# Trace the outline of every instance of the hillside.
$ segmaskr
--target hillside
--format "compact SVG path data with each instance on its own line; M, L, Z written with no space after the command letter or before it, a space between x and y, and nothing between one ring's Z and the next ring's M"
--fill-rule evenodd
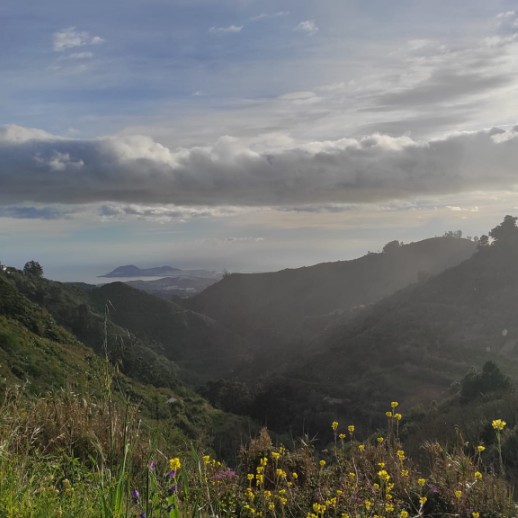
M101 312L107 306L111 320L146 342L156 352L175 362L182 370L182 377L191 383L233 374L233 370L246 358L246 351L242 339L210 318L138 290L123 283L111 283L89 292L89 297L96 309Z
M231 274L193 298L189 303L194 310L209 316L248 339L255 347L259 355L266 356L264 368L269 368L268 359L274 354L278 362L283 355L288 363L294 351L329 328L354 316L366 306L375 302L412 283L438 273L469 258L475 250L475 244L469 240L449 237L429 239L405 245L394 242L387 245L382 253L367 255L355 260L319 264L308 267L258 274Z
M283 425L293 419L320 426L331 412L357 419L370 426L377 425L373 417L382 409L388 394L408 407L418 403L444 398L449 392L459 390L455 384L473 367L479 367L487 360L496 359L514 379L518 378L518 320L515 315L518 303L518 233L517 228L513 238L495 241L491 246L484 246L468 260L424 282L410 286L384 299L349 322L339 326L318 339L318 352L295 360L292 368L272 382L261 397L274 400L274 393L282 393L284 399L276 408L270 407L270 421L282 417L279 423Z
M45 279L26 275L10 267L6 272L0 269L0 399L18 387L24 387L23 395L41 397L57 390L79 394L94 400L106 397L106 374L110 373L110 384L118 402L129 400L138 405L146 426L167 437L173 437L178 441L201 441L216 448L223 455L231 454L252 426L248 421L216 410L181 381L175 364L152 350L125 330L101 319L101 331L106 330L107 340L104 347L102 334L96 347L87 347L70 331L61 326L47 308L29 299L23 290L53 308L60 319L66 314L62 309L72 302L76 304L85 300L83 292ZM82 314L84 328L89 328L92 339L98 333L99 317L90 308L81 305L70 307L70 315L77 311ZM118 368L109 367L104 360L106 351Z

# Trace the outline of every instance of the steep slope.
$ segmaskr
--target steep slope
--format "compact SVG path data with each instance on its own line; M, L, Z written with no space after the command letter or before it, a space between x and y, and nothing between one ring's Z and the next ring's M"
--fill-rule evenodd
M146 342L158 353L172 360L182 368L184 378L191 383L232 374L234 368L245 359L245 349L241 339L208 317L183 308L174 303L163 300L119 282L106 285L89 292L89 296L98 311L108 306L110 319L117 324L127 329Z
M183 384L178 377L173 363L149 349L144 347L133 350L130 344L123 350L121 358L111 358L123 368L127 353L141 355L134 360L141 365L141 371L135 371L135 377L127 376L106 364L102 346L99 355L79 341L72 333L60 326L46 308L32 301L20 290L20 286L34 295L38 292L40 300L53 301L53 306L58 307L58 298L63 302L71 297L77 304L81 299L81 292L60 291L62 285L36 277L27 276L10 267L7 271L0 270L0 397L19 392L15 387L26 387L20 392L21 397L40 397L58 390L70 391L95 401L104 399L109 382L116 402L129 400L138 404L144 421L142 427L153 431L153 436L163 435L186 444L194 440L213 446L223 456L234 452L244 437L255 426L247 420L224 413L211 407L206 401ZM162 385L158 373L148 372L161 367L167 375ZM114 327L107 332L114 338L121 330ZM146 378L151 380L150 384L145 383Z
M409 287L381 301L349 323L340 326L318 340L319 352L302 359L286 374L273 382L269 390L283 390L284 394L293 393L293 399L271 413L284 416L299 412L309 420L317 422L327 419L326 412L337 412L373 425L375 415L383 409L389 399L397 399L408 407L416 403L442 397L450 390L456 390L454 383L463 377L469 369L491 359L499 359L508 374L518 379L518 320L515 313L518 303L518 239L510 242L498 242L482 249L468 260L424 282Z
M284 355L289 362L294 350L298 351L301 345L338 322L354 316L362 306L371 304L421 278L425 278L457 264L470 257L475 249L475 244L469 240L443 237L430 239L406 245L394 242L386 246L383 253L367 255L356 260L317 264L313 266L271 273L253 274L231 274L193 298L190 302L190 307L213 318L251 341L266 360L274 354L278 361Z

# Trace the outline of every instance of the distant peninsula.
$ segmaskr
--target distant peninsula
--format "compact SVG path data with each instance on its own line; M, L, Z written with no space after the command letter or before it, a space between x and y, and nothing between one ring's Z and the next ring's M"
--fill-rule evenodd
M118 278L123 277L127 278L134 277L162 277L175 275L181 272L180 269L169 266L162 266L142 269L134 265L124 265L116 268L110 272L98 277L111 278Z

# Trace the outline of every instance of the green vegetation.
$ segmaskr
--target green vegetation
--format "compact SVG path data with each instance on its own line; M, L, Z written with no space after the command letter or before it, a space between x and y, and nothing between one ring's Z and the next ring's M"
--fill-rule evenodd
M26 399L20 391L6 392L0 406L0 517L60 517L207 517L212 516L321 518L328 517L365 517L456 516L467 518L515 516L516 508L510 487L503 478L502 466L492 467L485 443L458 440L449 450L434 441L423 444L428 468L420 471L405 451L399 436L399 428L404 419L397 402L392 402L385 414L387 424L384 432L361 438L353 424L329 423L333 438L325 451L317 452L308 438L294 441L289 447L274 445L266 429L243 447L233 468L218 460L205 448L177 440L160 444L141 423L136 406L114 403L108 390L104 397L95 401L83 395L62 391L36 400ZM488 422L500 456L508 434L507 423L498 416Z

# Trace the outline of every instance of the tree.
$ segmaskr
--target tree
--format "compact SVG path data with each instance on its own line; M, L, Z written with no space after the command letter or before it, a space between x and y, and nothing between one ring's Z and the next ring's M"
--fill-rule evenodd
M387 254L399 249L401 246L400 242L396 240L387 243L383 248L382 252L386 254Z
M37 277L42 277L43 275L43 269L39 262L33 260L26 262L23 268L23 272L27 275Z
M518 217L514 217L506 214L502 223L494 228L489 232L489 236L493 238L496 244L503 243L509 243L513 242L518 241L518 228L516 222Z

